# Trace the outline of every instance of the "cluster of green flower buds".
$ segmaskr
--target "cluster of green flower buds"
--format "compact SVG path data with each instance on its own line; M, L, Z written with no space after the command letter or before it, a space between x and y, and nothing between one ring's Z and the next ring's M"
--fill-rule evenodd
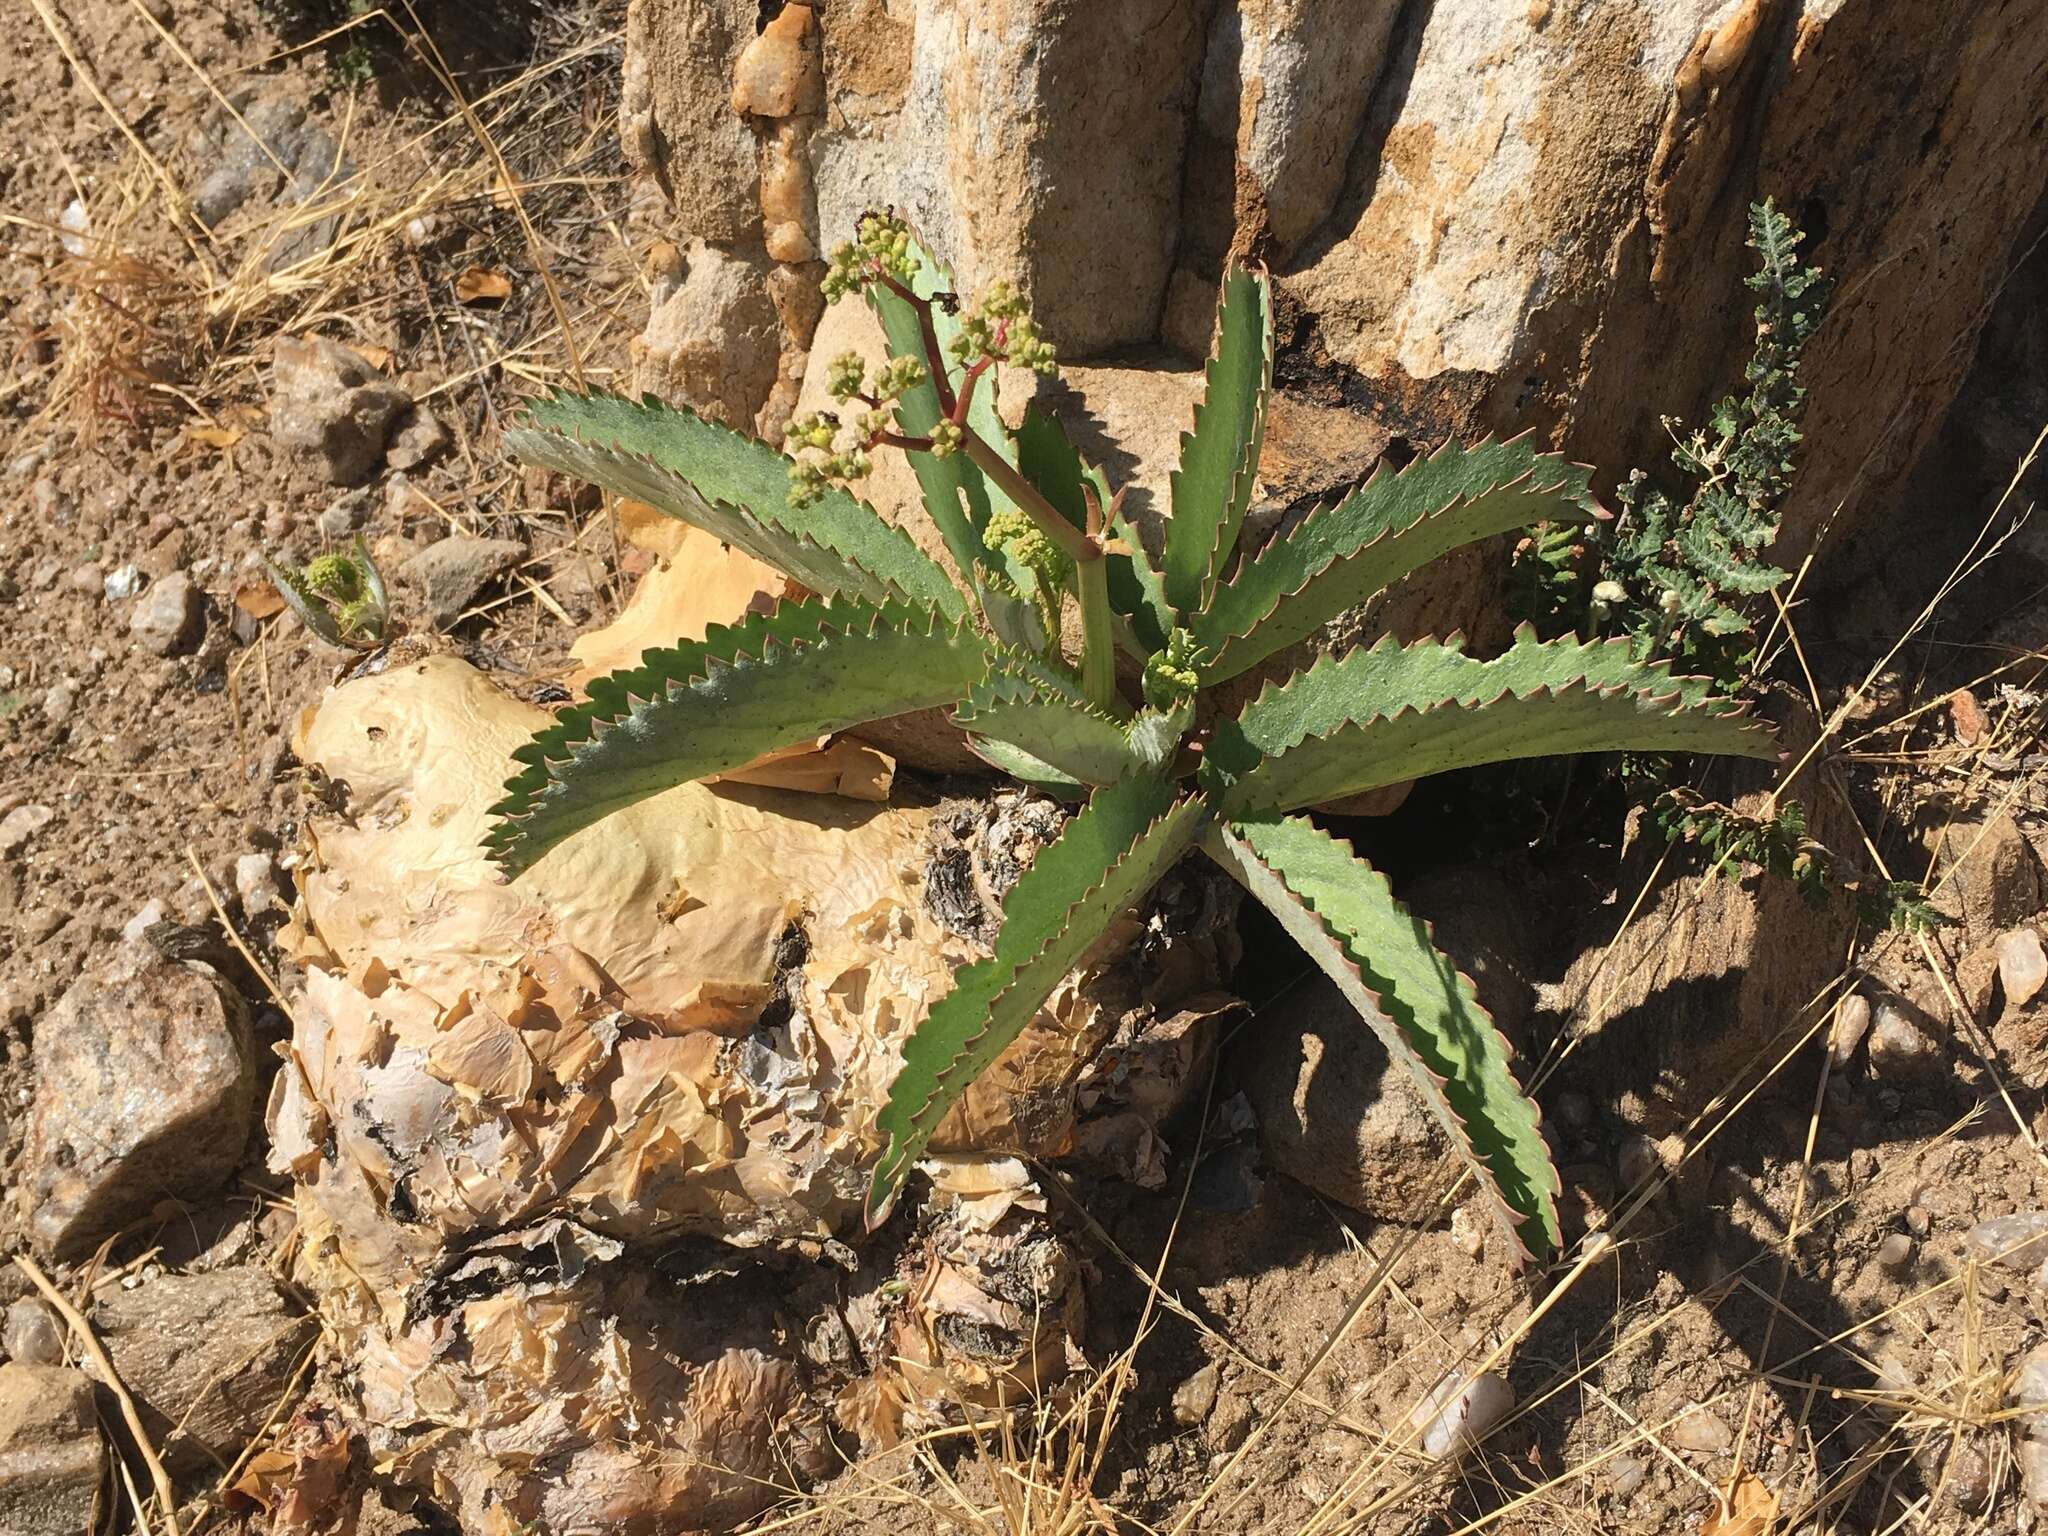
M1073 575L1073 562L1024 510L1008 506L991 513L982 534L988 549L1001 555L1014 576L1019 569L1029 573L1030 581L1016 580L991 572L985 579L1014 598L1027 598L1034 603L1049 646L1058 646L1062 602Z
M382 632L383 614L372 590L367 571L356 559L346 554L335 553L318 556L305 567L305 584L310 591L329 602L339 629L344 636L352 638L374 638Z
M976 307L960 317L960 330L951 343L951 351L962 366L970 366L985 357L1048 375L1056 369L1054 347L1040 336L1023 297L1005 281L992 282Z
M926 380L926 370L918 360L909 356L891 357L869 382L864 362L858 353L849 351L831 358L827 368L827 392L841 404L857 399L876 407L887 406Z
M892 405L903 393L925 381L924 365L909 356L893 357L870 379L860 354L850 351L832 357L827 366L827 392L842 405L858 400L868 408L846 418L822 411L794 416L784 428L785 450L792 456L790 504L798 508L815 502L832 482L866 477L872 467L867 450L894 425ZM842 450L838 445L842 433L851 429L852 445Z
M1143 668L1142 685L1145 700L1152 708L1166 712L1194 696L1200 680L1194 666L1197 644L1191 632L1183 628L1176 628L1168 635L1166 647L1148 658Z
M857 241L842 242L831 251L822 290L828 304L865 289L884 275L908 286L919 271L907 223L896 216L870 212L860 219Z
M848 449L837 446L843 425L836 417L822 412L800 414L791 418L784 429L785 449L791 454L789 504L797 509L814 503L835 483L864 478L871 472L872 464L866 445L872 434L865 434Z

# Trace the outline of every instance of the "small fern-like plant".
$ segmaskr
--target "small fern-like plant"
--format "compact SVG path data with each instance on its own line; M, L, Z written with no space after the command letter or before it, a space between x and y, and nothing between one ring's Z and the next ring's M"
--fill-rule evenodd
M1272 672L1331 619L1450 549L1543 521L1594 519L1586 471L1519 439L1445 447L1367 482L1259 550L1239 543L1258 470L1272 374L1272 296L1265 276L1238 266L1225 276L1205 397L1182 441L1163 536L1148 543L1125 516L1121 498L1049 417L1032 411L1012 433L993 403L995 364L1054 367L1021 301L999 285L970 310L900 222L872 214L832 260L828 297L863 296L879 317L892 357L876 372L851 355L832 361L831 388L847 412L792 421L795 457L653 400L555 394L506 440L521 457L645 501L779 568L811 592L605 678L522 749L488 841L495 859L514 875L585 826L672 785L738 769L762 754L881 718L946 705L977 751L1000 770L1083 804L1007 895L992 955L964 968L909 1038L878 1127L887 1138L869 1188L868 1221L878 1223L952 1106L1020 1033L1109 923L1198 848L1266 905L1405 1067L1531 1256L1555 1249L1557 1175L1502 1040L1463 977L1365 860L1302 813L1311 807L1429 773L1545 754L1616 750L1774 754L1772 739L1706 683L1633 658L1626 642L1541 641L1528 629L1491 660L1466 655L1456 637L1321 656L1227 711L1208 692L1265 662ZM967 589L845 488L884 446L908 452L930 515ZM1079 643L1062 646L1063 614L1078 605Z
M1831 291L1821 271L1800 262L1801 231L1768 199L1750 207L1748 237L1758 268L1745 282L1756 295L1754 347L1744 369L1744 389L1721 398L1699 429L1666 417L1675 473L1668 487L1638 469L1618 488L1619 516L1585 529L1565 521L1538 528L1517 552L1526 612L1543 629L1566 627L1627 634L1640 658L1672 657L1711 676L1730 693L1746 684L1757 656L1759 600L1790 577L1766 557L1779 532L1783 502L1796 470L1805 394L1799 379L1800 354L1825 315Z

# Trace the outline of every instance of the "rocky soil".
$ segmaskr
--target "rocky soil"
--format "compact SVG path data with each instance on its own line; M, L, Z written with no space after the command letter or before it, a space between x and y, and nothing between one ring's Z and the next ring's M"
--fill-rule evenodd
M567 648L658 562L582 489L511 467L497 438L518 396L557 382L639 382L766 424L799 400L817 321L799 281L906 110L891 7L849 4L873 29L826 35L866 92L849 117L817 119L764 49L741 80L757 124L625 67L619 6L516 7L483 29L460 7L421 8L427 43L380 20L314 45L347 8L73 0L32 9L0 44L0 304L14 340L0 396L0 1254L0 1433L0 1530L34 1536L135 1529L159 1463L187 1532L455 1531L454 1505L414 1472L446 1428L393 1434L317 1304L292 1176L275 1171L262 1122L306 981L285 930L303 894L308 825L347 819L347 795L294 755L300 715L355 658L307 634L262 571L365 540L413 645L461 658L532 702L560 698ZM1854 876L1928 876L1944 927L1889 935L1768 881L1715 880L1641 827L1560 789L1534 820L1501 810L1498 780L1420 786L1398 816L1348 826L1460 960L1523 1055L1566 1178L1570 1260L1519 1277L1413 1101L1269 932L1244 930L1243 1010L1218 1009L1149 1049L1200 1090L1157 1138L1083 1145L1043 1198L1088 1306L1065 1315L1082 1369L1004 1436L915 1435L859 1460L858 1422L737 1512L821 1532L1023 1529L1023 1498L1064 1529L1798 1531L2029 1529L2048 1509L2048 1113L2048 759L2040 736L2047 542L2025 528L1920 626L1953 541L1878 530L1880 579L1815 583L1779 723L1800 746L1833 727L1794 786ZM817 1412L895 1304L901 1233L867 1252L666 1249L617 1283L655 1336L709 1359L743 1333L791 1347L789 1398ZM1108 277L1029 230L984 229L989 260L1025 252L1081 350L1174 341L1179 300L1235 238L1235 212L1158 191L1153 93L1134 88L1125 132L1076 197L1150 188L1200 235L1169 251L1132 242ZM1987 519L2048 398L2037 257L2005 283L1957 412L1914 424L1934 446L1908 493L1972 530ZM1260 238L1292 252L1329 207L1373 218L1310 143L1215 107L1188 153L1242 153L1273 185ZM1360 446L1322 373L1297 375L1269 514L1367 471L1409 417ZM1112 429L1141 417L1169 448L1191 360L1075 371ZM1171 7L1137 64L1185 75L1207 46L1193 7ZM514 1294L533 1274L502 1254L461 1273L461 1300ZM1312 62L1250 51L1276 72L1312 70L1353 133L1341 49ZM1111 1051L1086 1090L1117 1110L1147 1089ZM1351 47L1387 47L1398 6L1361 4ZM1296 275L1309 293L1371 240L1335 244ZM672 210L694 197L706 252L676 250ZM1372 314L1314 345L1364 359ZM1795 148L1826 113L1810 105L1774 129ZM1656 138L1651 102L1604 102ZM502 1510L459 1527L494 1536L520 1528ZM1771 776L1713 787L1760 804ZM1422 59L1454 73L1476 36ZM1529 361L1494 349L1481 361L1504 380ZM1402 303L1448 304L1446 272ZM1948 165L1915 196L1958 198ZM830 175L778 176L800 150ZM1495 236L1460 230L1445 263ZM931 803L962 789L904 776Z

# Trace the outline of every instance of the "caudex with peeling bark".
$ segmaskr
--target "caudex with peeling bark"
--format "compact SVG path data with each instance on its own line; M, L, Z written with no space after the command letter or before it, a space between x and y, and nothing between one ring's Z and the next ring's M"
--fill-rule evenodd
M800 417L788 429L792 455L651 399L559 394L538 401L507 441L517 455L649 503L778 568L810 592L601 679L522 748L488 840L494 858L515 876L577 830L674 784L736 770L765 753L889 716L946 705L978 754L1003 772L1081 805L1007 896L992 954L966 968L910 1035L878 1126L887 1139L867 1199L870 1224L880 1221L949 1109L1018 1035L1106 927L1192 849L1208 855L1269 909L1403 1063L1531 1257L1555 1251L1558 1178L1503 1041L1464 978L1369 864L1302 812L1424 774L1537 755L1620 750L1774 755L1772 738L1702 681L1632 659L1627 642L1540 641L1526 628L1499 657L1468 657L1458 637L1321 655L1229 710L1210 691L1310 640L1330 620L1449 550L1514 528L1600 516L1585 470L1520 439L1444 447L1366 483L1256 550L1240 540L1257 473L1272 379L1272 310L1267 276L1239 266L1225 276L1204 398L1183 438L1161 537L1143 539L1101 469L1084 461L1055 419L1031 409L1012 432L995 410L995 366L1056 367L1021 298L998 284L970 308L900 220L873 214L831 260L828 298L864 297L888 338L889 360L872 372L854 355L833 360L829 382L844 414ZM847 489L882 448L906 453L962 584ZM1067 604L1078 604L1078 646L1062 642Z

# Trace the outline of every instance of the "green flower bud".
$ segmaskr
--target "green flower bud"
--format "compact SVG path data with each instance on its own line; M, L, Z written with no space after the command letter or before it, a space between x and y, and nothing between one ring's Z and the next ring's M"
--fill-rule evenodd
M784 428L785 444L793 451L804 447L830 452L839 429L839 421L822 413L806 413L792 417Z
M933 426L930 435L932 446L930 450L934 457L946 457L959 450L964 440L964 432L962 428L948 419L942 419Z
M862 393L866 382L866 370L864 362L857 352L847 351L832 358L827 369L827 391L834 399L843 403Z
M874 392L876 399L893 400L924 382L927 376L924 366L918 359L908 356L892 357L877 374Z
M984 539L991 548L1002 551L1032 572L1044 594L1055 594L1063 588L1072 568L1069 559L1054 541L1021 509L1010 507L998 511L990 517L984 531Z
M353 558L344 554L327 554L315 558L304 569L304 581L308 589L319 595L341 603L361 601L366 595L366 583L363 571Z
M791 484L787 497L788 505L794 509L802 509L821 499L828 486L827 474L817 462L809 460L794 460L790 465L788 473Z

